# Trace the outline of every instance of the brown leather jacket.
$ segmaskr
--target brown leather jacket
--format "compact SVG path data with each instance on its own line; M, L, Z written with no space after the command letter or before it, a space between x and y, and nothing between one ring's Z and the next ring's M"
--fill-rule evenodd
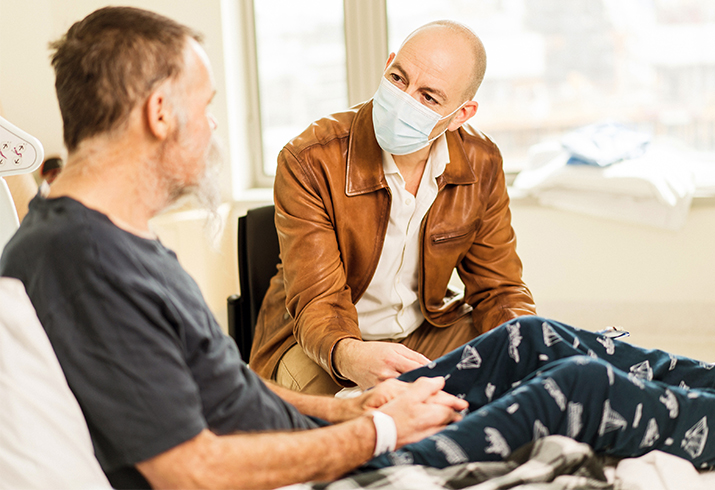
M281 249L282 266L272 280L258 318L250 362L252 369L265 378L272 378L281 356L298 341L309 357L324 368L339 384L352 385L335 377L331 355L337 342L345 338L361 339L355 304L365 291L377 267L389 219L391 196L382 168L382 154L373 132L371 101L349 111L316 121L305 131L286 145L279 155L274 191L277 227ZM485 332L516 316L535 313L533 298L521 278L522 266L516 252L501 157L496 145L482 133L463 127L447 134L450 162L438 180L439 193L421 225L419 296L423 316L433 325L446 328L470 313L477 330ZM447 287L455 267L465 286L464 292L456 293Z

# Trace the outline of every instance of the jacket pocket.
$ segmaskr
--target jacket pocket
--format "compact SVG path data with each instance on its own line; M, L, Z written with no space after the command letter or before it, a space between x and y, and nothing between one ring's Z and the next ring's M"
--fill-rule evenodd
M434 245L438 245L464 239L472 235L478 226L478 222L475 222L463 227L448 232L431 235L431 243Z

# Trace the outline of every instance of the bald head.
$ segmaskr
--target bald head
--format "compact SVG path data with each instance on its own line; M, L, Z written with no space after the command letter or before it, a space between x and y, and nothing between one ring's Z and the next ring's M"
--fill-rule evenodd
M415 45L427 46L449 50L451 55L470 62L465 65L468 69L460 81L463 85L463 98L470 101L475 95L484 77L486 66L486 52L480 39L471 29L463 24L449 20L438 20L418 28L407 37L400 48L400 51L406 48L409 49Z

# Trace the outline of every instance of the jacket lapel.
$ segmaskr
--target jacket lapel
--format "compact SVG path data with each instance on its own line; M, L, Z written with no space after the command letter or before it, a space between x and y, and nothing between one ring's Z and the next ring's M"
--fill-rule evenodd
M382 188L388 188L382 165L382 152L374 134L372 118L372 101L368 101L360 107L354 119L351 127L346 168L346 196L355 196L372 192Z
M478 180L465 152L460 130L455 131L447 131L446 133L450 162L446 167L444 172L438 179L438 185L441 190L447 184L461 185L476 183Z

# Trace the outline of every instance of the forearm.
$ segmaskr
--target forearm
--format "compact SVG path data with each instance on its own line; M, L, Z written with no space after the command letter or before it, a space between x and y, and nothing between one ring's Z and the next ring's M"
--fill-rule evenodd
M347 310L339 311L330 308L326 309L320 300L310 307L310 311L302 312L301 317L296 323L294 334L305 354L328 373L336 384L345 387L351 387L355 385L352 380L337 368L335 356L338 345L347 340L362 342L361 335L356 318Z
M322 396L308 395L285 388L270 382L267 384L271 390L284 400L297 408L301 413L322 419L332 423L337 423L351 419L361 415L364 411L350 400L340 399L329 396Z
M257 434L244 433L228 436L217 436L206 429L192 439L137 465L137 469L145 476L153 488L269 488L312 480L332 480L368 461L373 455L377 438L376 427L371 416L363 415L347 422L318 429L294 432L276 432ZM462 419L457 413L467 407L467 402L440 391L444 386L444 378L422 378L409 385L392 380L363 395L361 408L379 408L381 412L391 417L395 424L394 442L398 448L433 435L450 423Z
M375 442L375 430L371 417L365 416L344 424L306 431L287 433L241 434L226 436L217 436L206 430L190 441L137 466L154 488L210 488L255 489L272 488L302 482L320 480L334 480L372 458ZM186 454L176 455L177 450ZM175 458L165 456L180 456Z
M245 486L249 488L270 488L300 482L320 480L334 480L367 461L372 457L375 444L375 429L371 418L366 416L344 424L299 433L267 434L256 437L254 441L250 441L250 447L239 448L235 441L241 436L229 436L230 440L222 441L223 461L215 461L214 467L210 472L219 474L236 461L246 458L247 451L253 451L252 464L245 464L241 471L231 470L232 476L225 475L222 483L227 487L236 488L235 484L236 478L248 472L250 481Z

